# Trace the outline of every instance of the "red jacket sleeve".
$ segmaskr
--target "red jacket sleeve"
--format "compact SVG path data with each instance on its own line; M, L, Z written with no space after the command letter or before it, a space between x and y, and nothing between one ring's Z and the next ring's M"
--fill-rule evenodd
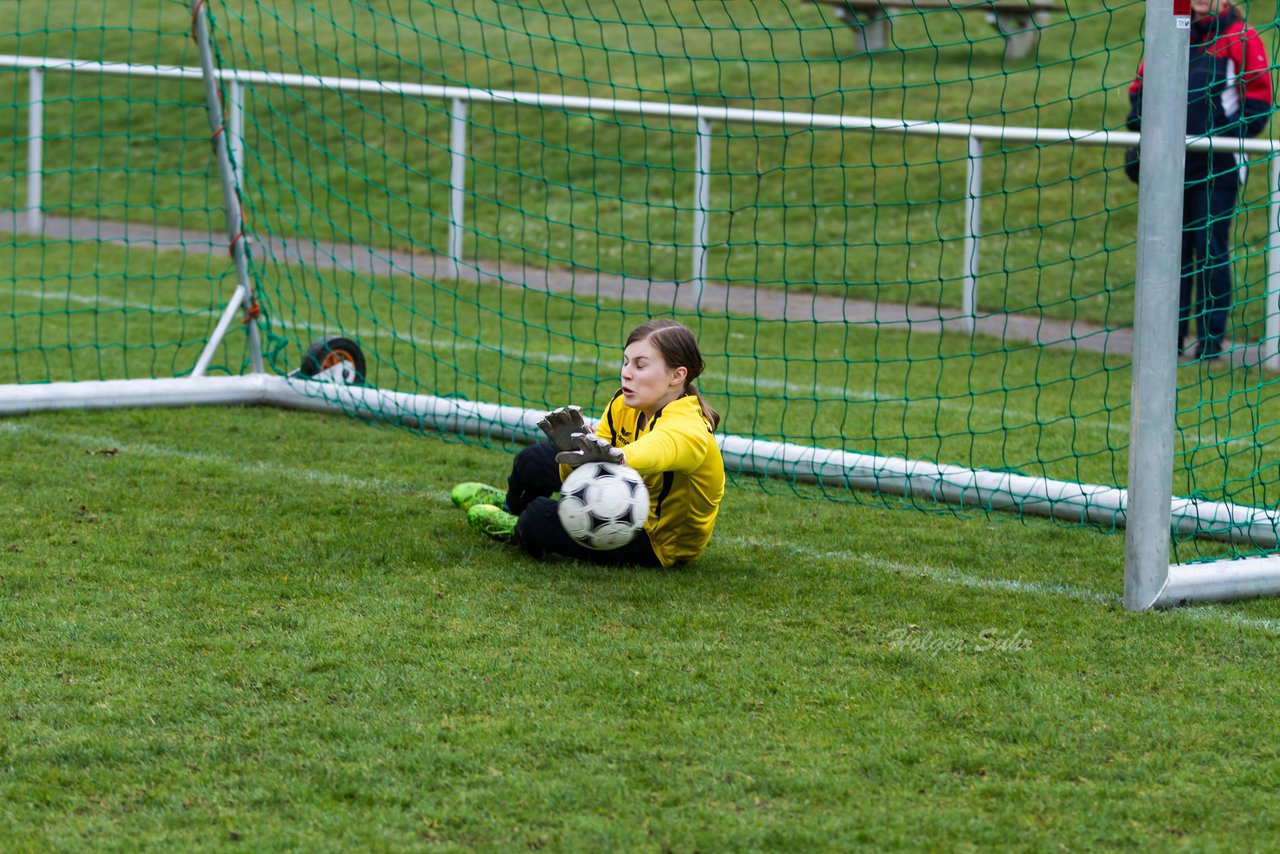
M1126 120L1126 126L1133 131L1139 131L1141 127L1141 114L1144 61L1140 61L1135 79L1129 86L1128 93L1130 104L1130 110Z
M1251 28L1244 28L1232 43L1230 57L1240 70L1240 80L1246 97L1270 103L1272 99L1272 82L1270 74L1270 65L1265 46L1257 32Z
M1144 64L1144 60L1139 63L1136 76L1128 88L1128 92L1131 97L1141 93L1143 81Z
M1265 128L1273 106L1273 83L1270 70L1270 63L1265 46L1256 31L1247 26L1232 46L1232 59L1240 70L1240 84L1243 98L1241 119L1245 126L1244 132L1245 136L1255 136L1261 133Z

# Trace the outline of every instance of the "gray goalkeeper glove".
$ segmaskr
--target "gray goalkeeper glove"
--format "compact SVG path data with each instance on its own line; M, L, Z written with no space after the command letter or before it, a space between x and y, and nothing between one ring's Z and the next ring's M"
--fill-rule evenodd
M564 452L572 450L572 440L574 435L588 432L579 406L567 406L556 409L544 416L537 424L559 452Z
M624 453L605 440L591 434L579 432L573 435L571 441L571 448L556 454L556 462L575 468L588 462L602 462L624 464Z

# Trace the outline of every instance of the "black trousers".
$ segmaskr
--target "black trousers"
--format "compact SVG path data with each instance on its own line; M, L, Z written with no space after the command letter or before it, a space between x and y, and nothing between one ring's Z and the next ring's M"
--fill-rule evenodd
M1185 187L1181 255L1180 302L1178 334L1180 348L1188 335L1192 318L1196 319L1198 342L1212 353L1219 349L1227 330L1233 298L1232 251L1232 221L1236 209L1239 184L1233 176L1221 176L1216 179L1190 183Z
M601 565L615 566L632 565L656 567L661 566L646 532L642 530L627 544L616 549L603 551L587 548L571 538L560 523L556 501L549 496L559 491L561 484L558 465L555 461L556 449L550 442L541 442L525 448L517 454L508 481L507 510L518 517L513 540L532 557L539 558L554 554Z

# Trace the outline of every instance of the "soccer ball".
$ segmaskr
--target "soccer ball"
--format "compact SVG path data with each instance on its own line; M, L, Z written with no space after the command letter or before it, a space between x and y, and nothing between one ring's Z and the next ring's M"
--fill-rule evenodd
M649 509L648 491L640 475L633 468L611 463L595 462L581 465L572 471L563 483L557 509L560 521L566 532L577 542L591 549L602 550L616 549L630 542L647 518Z

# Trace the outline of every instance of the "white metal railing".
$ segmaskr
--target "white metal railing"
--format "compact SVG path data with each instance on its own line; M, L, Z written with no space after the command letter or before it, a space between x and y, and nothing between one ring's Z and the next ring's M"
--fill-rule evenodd
M1129 146L1139 144L1140 133L1091 129L1017 127L683 104L513 91L502 91L353 78L225 69L214 72L228 87L230 148L236 171L243 169L245 87L254 86L388 94L424 100L442 100L450 103L450 208L449 259L455 273L463 264L467 130L467 103L496 103L589 113L625 114L690 120L696 122L691 281L699 298L706 279L710 188L711 122L738 123L794 128L887 132L968 140L962 305L960 321L971 332L978 316L977 285L980 239L981 173L983 141L1024 142L1043 147L1062 143ZM73 72L175 79L202 79L201 68L113 63L58 58L0 55L0 67L30 71L27 216L31 230L40 230L42 211L43 79L46 72ZM1269 159L1267 266L1264 337L1260 348L1264 365L1280 370L1280 158ZM1223 138L1188 138L1188 150L1226 149L1243 154L1274 155L1280 144L1272 140Z

